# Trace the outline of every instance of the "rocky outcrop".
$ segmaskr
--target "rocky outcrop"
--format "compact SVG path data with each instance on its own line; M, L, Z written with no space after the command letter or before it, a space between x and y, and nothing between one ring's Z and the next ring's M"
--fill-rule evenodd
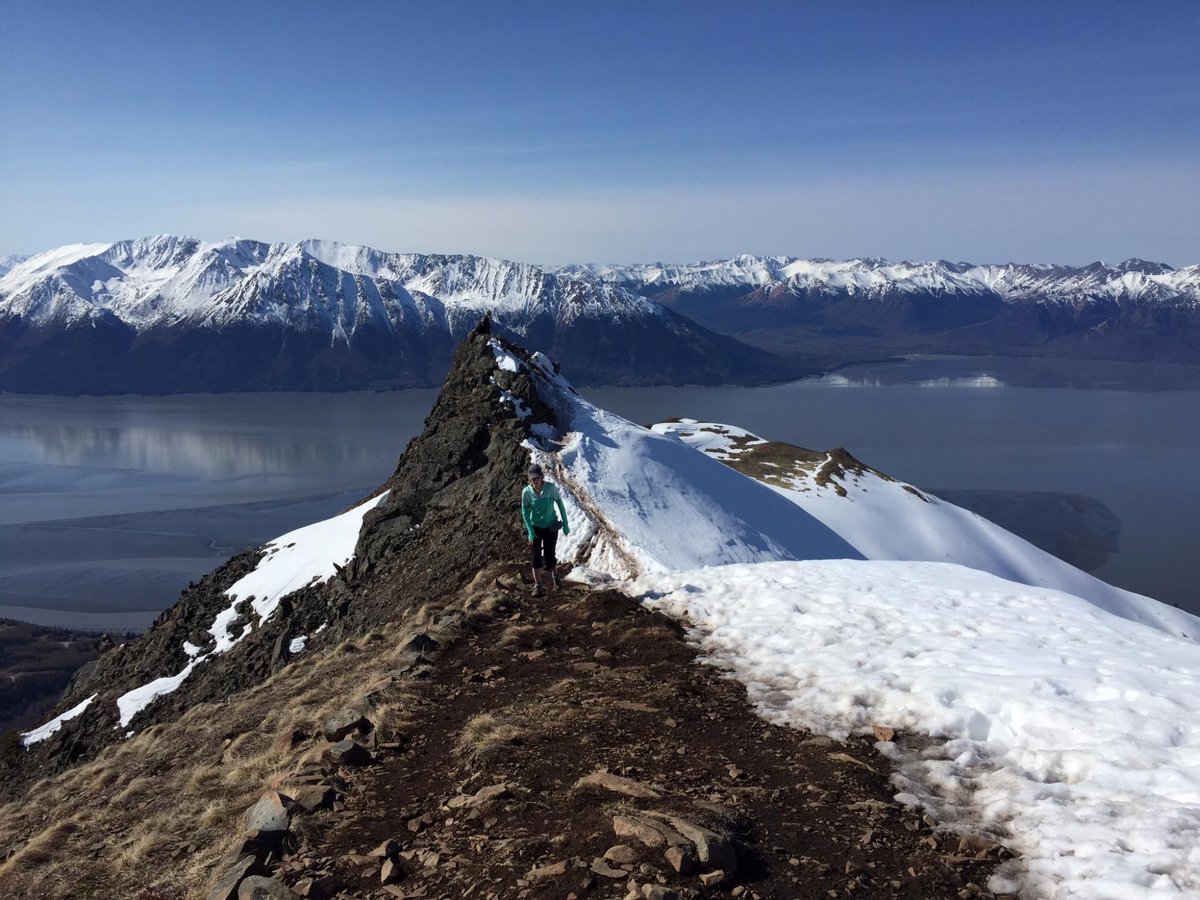
M190 659L185 644L204 654L215 645L211 629L217 614L231 605L226 591L260 562L262 547L237 556L191 587L141 637L113 649L78 672L57 707L62 711L95 694L86 712L26 754L22 765L0 774L8 791L18 790L26 780L89 758L126 732L173 720L197 703L222 699L257 685L285 663L290 639L311 634L309 649L348 639L390 619L407 606L455 591L482 568L498 559L519 558L524 543L514 509L527 463L527 427L513 411L514 400L535 413L536 420L552 424L555 418L528 374L498 370L493 341L524 357L526 351L493 334L487 317L457 349L452 367L422 433L405 449L392 476L380 489L388 497L365 517L352 564L335 578L291 592L264 623L243 607L229 630L245 635L230 651L210 657L193 670L178 688L158 698L121 729L115 699L134 688L183 671Z

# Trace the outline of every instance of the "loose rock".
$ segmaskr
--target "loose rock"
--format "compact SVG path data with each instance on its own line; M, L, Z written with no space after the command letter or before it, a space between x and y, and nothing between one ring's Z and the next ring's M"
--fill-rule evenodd
M612 774L604 770L598 770L580 779L576 784L576 788L593 786L634 798L651 799L657 799L661 797L660 793L639 781Z
M250 832L269 833L287 832L289 824L291 799L273 790L263 795L257 803L249 809L244 818L245 829Z
M343 710L326 719L323 724L323 732L326 739L331 742L340 742L354 732L364 734L371 729L371 722L358 710Z
M237 896L238 887L243 880L249 876L266 874L266 870L254 855L242 855L226 868L214 883L205 896L205 900L234 900Z
M349 738L338 742L326 750L321 756L325 761L334 766L351 766L355 767L367 765L373 761L373 755L364 747Z
M295 900L299 896L284 884L272 878L261 876L250 876L240 883L237 896L238 900Z
M640 855L637 850L628 845L622 844L611 846L604 854L604 859L609 862L621 865L632 865L637 861Z

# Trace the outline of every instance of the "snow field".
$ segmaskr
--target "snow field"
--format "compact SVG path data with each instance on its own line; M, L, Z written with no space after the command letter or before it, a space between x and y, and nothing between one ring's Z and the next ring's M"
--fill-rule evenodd
M557 458L570 484L583 486L588 506L601 512L641 571L684 569L698 566L802 558L862 558L854 547L806 511L758 483L674 439L648 430L600 409L572 394L559 417L569 423ZM605 562L591 557L577 562L603 572ZM619 578L627 572L609 573Z
M1014 583L956 565L921 562L812 561L767 563L645 574L629 586L649 606L688 621L709 660L730 667L767 718L839 737L876 724L940 738L946 743L918 755L892 744L877 745L897 766L904 797L929 805L943 823L983 823L1023 856L999 875L992 888L1047 896L1105 898L1200 896L1200 656L1195 645L1107 614L1075 596Z
M648 431L563 393L558 419L568 423L555 448L533 448L548 472L557 462L573 503L573 534L581 537L562 549L582 567L582 581L641 574L625 586L649 605L688 622L711 660L730 667L768 719L837 736L878 725L941 739L925 750L878 744L896 768L900 800L929 806L943 823L966 830L987 829L1023 855L996 878L992 888L1032 896L1119 898L1200 894L1200 652L1185 636L1197 635L1195 618L1146 598L1116 589L1056 559L981 517L868 471L836 476L845 496L810 472L797 475L788 487L762 485L718 463L754 447L747 431L686 421ZM824 561L816 535L838 537L844 549ZM764 489L806 515L796 518L762 499ZM589 529L608 532L600 542L588 540ZM734 478L727 494L718 471ZM691 451L693 459L668 449L668 444Z
M1200 641L1200 618L1154 600L1111 585L1051 555L983 517L906 484L866 470L834 477L844 496L830 483L820 484L817 473L826 465L821 463L810 471L779 472L788 485L762 482L838 534L864 558L879 560L918 560L956 563L1032 586L1049 588L1078 596L1111 613L1176 636ZM652 428L716 459L735 460L740 455L751 455L758 436L734 426L685 420L679 423L660 423ZM816 558L802 553L791 558Z

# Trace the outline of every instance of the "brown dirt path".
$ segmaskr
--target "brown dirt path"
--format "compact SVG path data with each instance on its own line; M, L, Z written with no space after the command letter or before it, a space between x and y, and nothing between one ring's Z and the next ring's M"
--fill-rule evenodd
M347 896L466 898L660 897L835 898L856 897L987 897L986 878L1006 851L936 831L919 813L893 802L884 762L863 738L843 743L767 723L754 713L741 686L711 666L699 665L678 624L614 591L567 587L547 598L533 599L515 566L491 572L471 603L488 611L460 629L443 628L439 647L405 675L422 698L401 741L353 779L344 811L309 819L302 843L278 871L289 884L330 872ZM721 859L719 846L706 864L689 855L678 872L663 850L614 833L615 815L659 823L654 814L668 814L712 831L736 851L736 866L726 859L723 879L711 873ZM364 854L393 838L402 879L381 887L380 861ZM603 786L578 786L579 780L599 770L626 779ZM464 621L448 606L445 621Z

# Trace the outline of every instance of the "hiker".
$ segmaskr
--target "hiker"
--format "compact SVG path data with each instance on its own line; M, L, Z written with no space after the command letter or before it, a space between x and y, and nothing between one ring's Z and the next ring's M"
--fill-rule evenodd
M555 548L559 527L565 536L570 533L566 512L559 490L555 484L545 481L542 467L535 463L530 466L527 473L529 482L524 488L521 495L521 513L528 537L534 582L533 597L544 595L542 567L548 570L552 586L556 589L562 585L556 568ZM557 518L554 507L556 503L558 510Z

